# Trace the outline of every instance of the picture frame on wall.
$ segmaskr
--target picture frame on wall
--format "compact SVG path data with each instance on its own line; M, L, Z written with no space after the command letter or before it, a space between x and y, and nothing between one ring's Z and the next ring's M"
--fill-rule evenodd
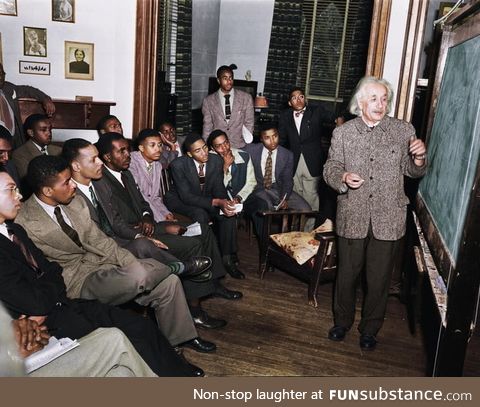
M75 23L75 0L52 0L52 21L71 23Z
M18 16L17 15L17 0L0 0L0 15Z
M69 41L65 41L65 78L67 79L94 80L94 43L85 43Z
M46 75L50 75L50 63L39 62L35 61L24 61L20 60L19 63L19 73L22 74Z
M24 55L28 56L47 57L47 28L27 27L23 26L24 42Z

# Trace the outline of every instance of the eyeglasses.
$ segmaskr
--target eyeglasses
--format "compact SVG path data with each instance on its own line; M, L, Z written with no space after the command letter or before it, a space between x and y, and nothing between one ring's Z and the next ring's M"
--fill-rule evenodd
M17 196L15 195L20 195L20 191L18 187L16 186L11 186L13 187L5 188L1 189L1 191L9 191L12 195Z

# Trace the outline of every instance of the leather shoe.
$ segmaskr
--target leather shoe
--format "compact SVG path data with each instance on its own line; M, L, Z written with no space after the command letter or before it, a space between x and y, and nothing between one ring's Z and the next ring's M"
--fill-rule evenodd
M245 274L239 270L234 266L230 266L232 267L226 267L227 271L232 278L239 279L245 279Z
M180 346L189 348L202 353L207 353L212 352L216 350L216 346L214 343L204 340L199 337L198 337L183 343Z
M342 341L345 337L348 330L347 328L341 326L335 325L329 330L328 335L328 339L332 340L333 341Z
M204 282L209 281L212 279L212 272L211 270L207 270L202 273L193 277L189 277L188 280L194 282L200 283Z
M184 262L184 269L181 273L177 273L179 277L186 278L193 277L201 274L208 270L211 266L212 262L211 258L207 256L195 256Z
M366 351L370 351L374 350L377 344L377 340L376 340L375 336L367 334L361 334L359 342L360 344L361 349Z
M176 346L175 350L177 354L182 361L190 372L190 376L193 377L203 377L205 374L203 370L199 367L191 363L187 360L183 354L183 352L177 347Z
M214 318L208 315L208 313L202 310L197 314L192 314L192 316L195 326L207 329L216 329L224 327L227 323L225 320L221 319Z
M230 300L235 300L239 299L243 297L243 294L239 291L230 290L218 283L212 295L215 297L218 297Z

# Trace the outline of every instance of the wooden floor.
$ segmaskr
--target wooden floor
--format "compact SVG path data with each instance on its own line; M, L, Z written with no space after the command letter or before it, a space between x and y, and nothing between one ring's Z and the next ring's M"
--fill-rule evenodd
M424 376L426 362L419 328L415 337L409 333L405 307L395 297L389 298L385 324L377 338L379 342L376 351L363 353L358 346L359 334L355 327L349 332L344 342L335 343L327 339L327 333L332 324L332 284L323 285L320 290L322 303L315 309L307 304L307 288L306 284L278 270L267 274L264 280L260 280L257 275L258 254L255 242L249 243L245 235L240 231L240 267L247 275L246 280L235 280L228 276L224 282L227 287L243 291L244 298L238 301L229 301L221 299L209 299L203 302L203 307L213 316L228 319L228 326L219 330L198 330L201 337L216 342L218 349L214 354L202 354L186 349L185 354L190 361L202 367L208 376ZM357 306L357 323L361 303L359 299Z

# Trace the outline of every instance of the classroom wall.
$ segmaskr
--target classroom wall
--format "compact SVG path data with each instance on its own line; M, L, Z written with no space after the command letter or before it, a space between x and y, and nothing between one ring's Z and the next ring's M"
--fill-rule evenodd
M52 22L52 11L51 0L17 0L17 17L0 15L0 29L2 41L4 68L7 74L6 80L18 84L28 84L39 88L54 98L63 99L75 99L76 95L93 96L94 100L103 101L112 101L118 103L110 110L122 120L126 134L130 136L133 114L136 8L136 0L76 0L75 5L75 23ZM64 68L64 40L94 43L94 81L65 79ZM23 26L47 28L47 57L23 56ZM19 74L19 60L46 62L51 64L51 76ZM72 137L84 137L93 141L97 139L96 132L81 130L59 130L54 131L54 139L61 140Z

